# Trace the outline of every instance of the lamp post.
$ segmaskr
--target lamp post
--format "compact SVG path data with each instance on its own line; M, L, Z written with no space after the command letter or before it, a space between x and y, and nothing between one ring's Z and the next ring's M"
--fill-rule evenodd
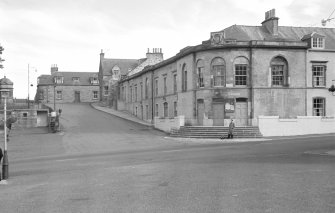
M34 67L30 67L29 62L28 64L28 109L30 109L30 86L34 86L31 84L30 83L30 68L31 68L35 69L35 73L36 72L36 68Z
M1 98L5 99L4 100L4 139L5 139L3 159L2 168L3 179L6 180L7 180L9 175L8 174L8 169L9 165L8 161L7 146L7 127L6 123L7 119L7 98L9 95L9 90L7 89L2 89L0 90L1 94Z
M335 85L335 80L332 80L332 84L330 88L327 90L332 93L333 97L334 95L335 90L335 86L334 83Z

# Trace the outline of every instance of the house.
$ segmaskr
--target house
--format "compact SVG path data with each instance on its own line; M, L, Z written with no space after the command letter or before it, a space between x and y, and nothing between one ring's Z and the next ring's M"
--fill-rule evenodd
M50 75L42 75L38 77L36 97L35 99L41 103L57 104L58 103L85 102L95 102L99 101L100 97L99 92L99 81L97 72L59 72L57 65L52 65Z
M163 54L161 48L153 48L151 52L149 47L145 58L137 59L123 59L105 58L103 51L101 50L100 56L99 71L100 93L100 101L107 103L110 106L116 107L116 96L118 92L116 87L117 83L120 79L126 78L144 69L145 67L156 64L163 61Z
M133 72L125 78L121 78L118 83L117 109L127 110L136 116L146 121L153 122L155 117L169 119L184 115L185 125L210 126L227 126L230 120L235 119L237 126L257 126L259 116L277 116L284 119L296 118L300 116L316 116L323 117L335 115L335 99L328 90L335 79L335 28L330 28L278 26L279 18L275 16L275 9L265 13L265 19L260 26L233 25L223 30L210 33L210 39L205 41L198 45L183 48L179 53L168 59L147 67L137 72Z

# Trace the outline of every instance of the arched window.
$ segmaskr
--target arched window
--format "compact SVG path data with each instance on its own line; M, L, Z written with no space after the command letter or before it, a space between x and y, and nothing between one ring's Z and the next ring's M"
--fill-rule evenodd
M225 86L225 64L224 59L220 58L214 58L211 64L211 70L213 78L213 86Z
M234 61L234 80L235 86L244 86L248 85L248 76L249 62L247 58L243 57L237 57Z
M186 64L184 64L182 70L182 91L187 91L187 68Z
M280 56L276 56L278 57L273 58L271 62L271 82L272 86L284 86L288 85L288 65L286 59Z
M163 105L164 109L164 116L165 118L168 117L168 103L166 102L165 101Z
M197 70L196 68L197 74L196 72L197 80L197 87L199 88L203 88L205 86L204 83L204 63L202 59L200 59L199 61L198 59L197 66Z

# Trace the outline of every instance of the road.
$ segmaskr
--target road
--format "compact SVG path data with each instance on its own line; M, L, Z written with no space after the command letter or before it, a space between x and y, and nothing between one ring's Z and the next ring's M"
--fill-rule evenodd
M47 134L40 130L29 130L17 129L13 131L9 145L10 177L7 185L0 185L0 212L209 212L335 212L335 144L334 135L315 136L310 138L303 137L281 138L266 141L226 143L217 141L174 139L168 137L162 132L97 111L84 104L64 105L62 122L65 132L54 134Z

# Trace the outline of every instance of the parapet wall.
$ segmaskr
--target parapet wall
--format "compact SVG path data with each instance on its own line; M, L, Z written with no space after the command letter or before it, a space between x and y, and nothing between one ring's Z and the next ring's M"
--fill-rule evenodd
M297 118L291 119L280 119L279 116L258 116L258 125L261 132L263 136L284 136L299 135L316 134L335 133L335 117L306 116L297 116Z

